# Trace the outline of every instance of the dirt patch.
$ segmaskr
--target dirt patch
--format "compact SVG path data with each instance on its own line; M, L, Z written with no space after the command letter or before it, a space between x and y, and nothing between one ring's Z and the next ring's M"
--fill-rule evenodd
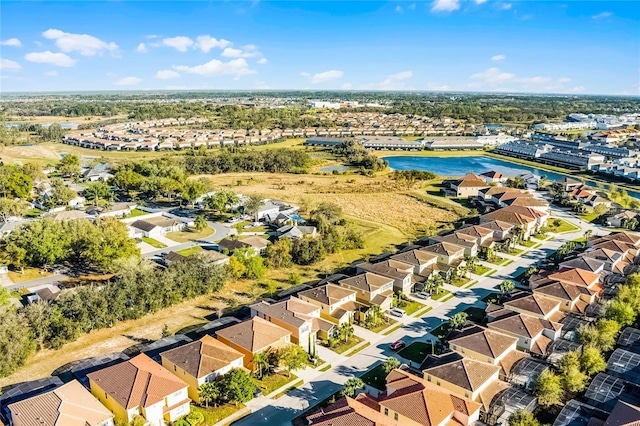
M41 145L23 146L8 146L0 150L0 155L4 158L10 159L18 161L33 160L60 160L60 157L52 148Z

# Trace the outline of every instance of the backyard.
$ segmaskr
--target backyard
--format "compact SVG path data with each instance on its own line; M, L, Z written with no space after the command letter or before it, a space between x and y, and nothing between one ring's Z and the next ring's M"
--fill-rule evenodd
M383 364L380 364L368 371L360 377L363 381L366 384L380 390L384 390L386 386L386 381L385 379L387 374L385 373Z
M435 347L431 343L419 342L414 342L409 345L397 353L399 356L406 359L419 364L422 364L427 355L430 355L434 353Z
M246 406L243 404L236 405L232 404L225 404L217 407L209 406L208 408L191 405L191 412L201 413L204 419L204 421L194 426L208 426L213 425L228 417L238 411L242 410Z
M273 392L279 389L287 384L292 382L298 378L295 374L290 374L290 378L286 372L277 372L277 373L266 375L261 379L258 379L254 377L252 379L255 385L261 390L263 395L268 395Z
M191 241L199 240L210 236L214 234L215 230L212 228L207 226L207 227L200 231L189 229L184 231L170 232L166 234L166 237L174 241L181 243L185 243Z

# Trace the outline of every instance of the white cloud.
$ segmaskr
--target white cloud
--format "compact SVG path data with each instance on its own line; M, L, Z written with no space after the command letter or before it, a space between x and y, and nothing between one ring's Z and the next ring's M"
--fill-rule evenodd
M440 85L436 83L431 83L427 84L427 90L438 91L447 91L451 90L450 86L446 85Z
M460 9L460 0L435 0L432 5L431 10L433 12L451 12Z
M183 65L172 67L176 70L204 76L214 76L231 75L237 79L245 75L256 74L255 70L250 69L245 59L240 58L225 62L215 59L214 59L204 64L191 67Z
M155 39L159 37L158 35L152 34L151 35L147 35L146 38L149 39Z
M141 53L145 53L147 52L147 48L145 43L139 43L139 44L136 49L137 52Z
M155 78L165 80L179 78L180 76L181 75L177 72L172 70L159 70L154 76Z
M344 74L343 71L337 70L331 70L323 72L312 75L306 72L301 72L300 75L306 78L313 84L318 84L327 82L342 78Z
M572 93L581 93L585 91L587 89L583 86L575 86L569 90Z
M260 58L257 62L259 64L264 64L268 63L268 60L267 59L263 57L264 58Z
M18 63L14 61L7 59L4 58L0 59L0 70L15 71L17 71L21 69L21 65Z
M558 79L558 82L562 84L567 83L571 81L571 79L566 77L562 77Z
M125 77L120 79L113 83L116 85L121 86L132 86L140 84L143 80L137 77L129 76L130 77Z
M396 5L395 11L399 13L401 13L403 10L401 6L399 4L397 7Z
M512 80L516 77L515 74L503 72L496 67L492 67L484 71L471 75L471 79L480 81L487 84L494 84Z
M67 55L63 53L54 53L50 51L45 51L43 52L32 52L25 55L25 59L28 61L38 63L46 63L62 67L70 67L75 65L76 61Z
M412 71L405 71L390 75L383 81L379 85L380 90L399 90L405 88L404 80L409 79L412 75Z
M504 72L494 66L484 71L470 76L471 82L468 87L475 90L504 91L539 92L540 93L570 93L575 90L565 86L572 80L567 77L554 78L546 76L520 77L513 73ZM579 89L581 86L575 86Z
M479 5L484 3L488 0L474 0L475 3Z
M510 10L512 8L512 4L508 3L504 3L503 5L502 3L501 9L504 10Z
M196 38L197 42L195 45L196 48L198 48L207 54L212 48L225 48L232 45L230 41L223 39L217 40L219 39L214 38L209 35L201 35Z
M611 12L605 12L607 11L603 12L602 12L591 17L594 19L601 19L613 16Z
M22 45L21 41L19 39L15 38L11 38L0 42L0 45L15 47L21 47Z
M118 45L112 41L108 43L93 36L86 34L79 34L67 33L57 29L50 29L42 33L43 37L54 40L57 47L61 49L64 52L69 52L76 51L85 56L92 56L102 52L103 51L115 51L118 49Z
M503 54L499 54L491 57L491 60L494 61L502 61L506 59L506 56Z
M348 90L352 88L352 84L350 83L344 83L341 87L342 90Z
M186 52L188 48L192 46L194 43L192 39L188 37L184 36L176 36L178 37L167 38L163 38L162 43L166 46L172 47L181 52Z
M245 58L256 57L261 55L259 51L255 50L257 48L253 45L245 46L245 50L228 47L224 49L221 55L225 57L234 58Z
M48 71L43 74L46 76L57 76L58 74L59 73L55 70L50 70L52 71Z

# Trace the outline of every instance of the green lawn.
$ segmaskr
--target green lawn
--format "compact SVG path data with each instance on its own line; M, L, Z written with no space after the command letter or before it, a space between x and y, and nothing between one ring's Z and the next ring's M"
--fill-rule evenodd
M441 301L442 303L446 302L454 297L454 294L449 294L449 295L442 299Z
M358 353L371 345L369 344L371 343L367 342L365 344L352 351L347 353L345 356L350 357Z
M427 355L432 354L432 345L424 342L414 342L397 353L398 355L404 358L417 363L420 364L423 362Z
M160 249L165 248L168 246L152 238L142 236L141 239L144 242L154 247Z
M425 307L425 305L416 301L409 300L411 301L403 301L404 303L401 307L406 313L406 314L410 316L411 315L417 311Z
M530 241L524 241L520 242L520 245L530 248L534 247L537 243L533 241L529 240Z
M386 335L389 335L401 328L403 325L404 324L400 324L388 330L384 333L382 334Z
M325 372L332 368L332 365L330 364L328 364L326 365L319 370L319 371L324 372Z
M385 390L386 386L386 380L385 380L387 373L384 372L383 364L380 364L368 371L360 377L364 383L375 388L379 390Z
M204 422L200 423L200 424L196 426L210 426L214 425L224 419L228 417L238 411L242 410L245 406L244 404L240 404L236 405L232 404L226 404L216 407L211 406L207 408L193 405L191 407L191 412L198 412L202 414L204 418Z
M131 214L127 217L136 217L146 215L150 213L137 209L133 209L132 211L131 209Z
M285 390L275 395L272 399L276 400L285 395L289 392L303 385L304 384L304 380L300 380L295 383Z
M352 336L347 342L339 344L334 347L330 349L339 354L341 354L347 351L363 341L363 339L357 336Z
M475 307L470 307L464 310L464 312L468 314L468 319L475 322L480 322L484 319L485 315L485 313L484 309L479 308Z
M487 272L490 271L490 268L483 265L476 265L474 269L473 273L477 275L482 275Z
M588 213L582 214L581 213L580 218L588 222L593 222L600 216L596 213L594 212L590 212Z
M443 298L451 292L445 289L440 289L439 293L431 297L433 301L434 300L439 300Z
M29 210L28 210L24 216L26 218L36 218L41 216L44 212L43 210L37 208L33 208Z
M254 383L262 392L265 396L299 378L294 374L292 373L290 377L288 377L286 372L280 372L270 375L266 375L260 380L254 377L252 379Z
M523 253L523 250L514 248L512 248L508 251L503 251L501 250L502 253L508 254L514 256L518 256Z
M451 281L450 284L456 287L461 287L465 285L470 282L470 279L461 277Z
M386 329L397 322L396 320L386 317L385 316L385 320L382 320L378 326L368 329L370 331L375 332L373 333L378 333Z
M513 263L515 261L513 260L509 260L502 265L503 266L507 266Z
M414 317L420 317L424 315L429 312L429 311L433 309L432 307L426 307L428 308L419 311L415 313Z
M505 260L505 258L495 255L490 260L488 259L487 258L486 262L499 266L503 265L502 264Z
M203 251L204 249L200 246L194 246L192 247L177 251L177 253L182 255L185 256L189 256Z
M189 229L184 231L172 232L166 234L166 237L174 241L181 243L185 243L191 241L198 240L213 235L215 231L212 227L207 227L200 231L198 231Z
M445 322L433 330L432 329L431 334L439 338L443 338L444 337L448 334L450 329L449 327L449 323Z
M547 222L546 228L551 232L556 233L574 232L580 230L580 228L570 223L565 220L556 218L550 218Z

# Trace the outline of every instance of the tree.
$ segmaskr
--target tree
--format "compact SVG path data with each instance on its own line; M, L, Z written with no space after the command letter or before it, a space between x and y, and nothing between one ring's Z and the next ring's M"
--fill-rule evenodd
M223 391L220 387L219 383L214 381L214 382L205 383L198 387L198 392L200 401L204 403L207 408L208 408L209 403L213 403L217 405L217 401L222 397Z
M114 186L123 191L125 191L130 195L132 191L137 191L141 188L145 181L145 177L138 173L128 168L124 168L116 172L113 177L109 181L109 183Z
M508 420L508 426L540 426L539 422L531 412L526 410L518 410L511 415Z
M236 256L231 256L231 257L228 264L229 270L231 274L234 278L239 278L243 276L245 274L246 268L243 262Z
M66 258L69 251L69 242L64 232L62 223L54 220L53 218L45 218L25 223L17 228L6 238L7 246L7 250L12 251L21 249L25 251L25 260L27 264L37 266L48 265L52 265L59 260Z
M560 376L554 373L550 369L545 369L536 380L534 387L535 396L537 396L539 405L546 408L556 405L560 405L563 403L564 393Z
M245 267L241 276L252 279L258 279L263 277L266 273L267 269L264 263L264 259L248 248L240 248L235 250L231 258L236 258L237 262L234 262L233 269L237 272L243 270L236 265L240 263Z
M502 298L505 294L509 293L515 289L515 284L513 281L509 280L504 280L499 284L499 289L501 293Z
M576 351L570 351L562 357L558 363L558 369L563 387L563 388L569 392L579 392L585 388L588 377L581 369L580 358Z
M258 352L254 354L252 361L254 368L257 372L257 377L261 380L265 372L269 371L270 366L269 361L269 357L268 353L264 352Z
M181 191L180 191L182 199L188 203L192 203L199 197L209 190L211 185L209 180L205 178L201 178L196 180L191 179L186 181L183 185Z
M325 250L321 239L308 236L303 236L302 238L295 240L292 244L292 250L291 252L293 261L297 264L302 265L310 265L322 260L325 255Z
M3 197L0 197L0 221L6 221L12 217L21 217L26 214L26 213L30 207L28 203L22 200Z
M62 179L58 178L55 178L50 181L52 186L50 196L46 201L50 201L53 206L65 206L78 195L75 191L66 185Z
M0 165L0 197L13 198L28 199L30 195L33 185L33 181L30 176L24 173L17 166L4 166Z
M593 347L603 352L606 352L612 349L615 345L618 334L620 330L620 326L616 321L608 319L601 319L596 325L588 324L580 326L577 331L581 343L586 347Z
M204 216L200 215L198 215L195 220L194 222L194 226L197 231L201 231L205 229L208 225L207 221Z
M458 329L462 327L466 322L468 318L468 314L465 312L459 312L451 316L450 321L450 327L453 329Z
M263 197L259 195L249 195L246 200L244 204L244 212L247 214L253 216L257 221L257 214L264 201Z
M307 362L309 355L303 348L296 344L292 344L282 348L279 355L281 365L284 365L288 372L289 378L292 371L303 369L307 366Z
M387 375L390 371L391 371L397 368L401 365L400 361L397 358L393 357L387 357L383 363L383 369Z
M594 347L585 347L582 352L580 359L580 364L582 371L583 371L590 376L602 371L606 368L607 364L600 350Z
M0 316L2 319L0 322L0 377L6 377L23 365L26 360L34 350L36 346L27 320L23 315L16 312L16 310L10 307L0 307Z
M357 390L364 388L364 383L361 379L356 377L352 377L345 382L344 388L340 391L341 396L355 397Z
M637 315L632 305L624 301L618 299L614 299L607 308L605 313L605 317L615 321L622 326L627 326L633 324Z
M505 186L512 188L517 188L522 189L526 186L524 186L524 181L522 177L515 177L511 178L508 178L506 182L505 181Z
M440 290L440 288L444 286L444 280L442 276L438 273L435 273L426 283L426 290L430 292L429 293L433 295L434 291L437 295L438 294Z
M597 214L598 218L600 216L602 216L608 212L608 208L606 205L602 204L598 204L598 205L594 207L593 211Z
M163 326L161 333L161 338L166 338L172 336L172 334L169 329L168 325L165 323Z
M474 256L466 256L465 258L467 270L470 272L475 272L476 267L479 261L478 257Z
M79 176L81 170L80 165L79 157L75 155L65 155L60 162L57 167L58 171L60 172L62 176L70 177L74 177Z
M267 261L271 267L275 268L290 267L292 262L292 257L291 253L292 245L291 240L287 238L284 238L266 247L266 257Z
M92 182L87 185L84 190L84 195L87 200L92 202L93 204L97 206L100 200L107 199L110 193L111 187L104 182L96 181L97 182Z
M340 340L345 343L349 341L353 335L354 331L353 325L349 322L345 322L345 323L340 324L337 329L337 332Z
M81 256L86 263L105 271L114 269L114 260L132 257L139 257L140 253L135 240L129 237L126 225L113 217L106 217L96 219L93 225L95 228L95 236L86 242L86 247Z
M248 372L238 368L232 369L224 375L221 380L221 387L225 390L226 398L230 401L234 402L235 404L247 402L252 399L255 389L255 387Z

